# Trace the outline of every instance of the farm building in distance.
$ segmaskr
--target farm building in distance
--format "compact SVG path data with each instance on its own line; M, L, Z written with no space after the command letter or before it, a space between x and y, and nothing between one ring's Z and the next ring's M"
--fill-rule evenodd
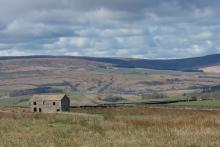
M63 94L58 94L54 95L50 94L52 95L34 95L31 100L31 111L34 112L44 112L48 113L59 112L69 112L70 110L70 100L67 95Z

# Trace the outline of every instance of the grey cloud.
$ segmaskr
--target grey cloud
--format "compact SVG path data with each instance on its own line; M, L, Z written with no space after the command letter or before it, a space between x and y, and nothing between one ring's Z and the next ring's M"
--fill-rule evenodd
M167 1L161 0L36 0L22 0L6 1L0 0L0 55L19 55L42 54L65 55L71 54L74 55L99 56L114 56L150 58L175 58L196 56L220 52L219 48L220 44L218 35L220 31L219 11L220 1L216 0L209 1L205 0L171 0Z

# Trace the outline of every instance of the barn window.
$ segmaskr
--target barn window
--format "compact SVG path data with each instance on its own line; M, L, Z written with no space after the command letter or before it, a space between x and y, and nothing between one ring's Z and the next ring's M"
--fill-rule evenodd
M33 111L36 112L37 112L37 108L34 108Z
M40 113L42 111L40 107L39 110Z
M53 106L54 105L57 103L53 102Z
M61 111L59 110L61 109L57 109L57 112Z
M45 101L43 101L43 106L45 103Z
M34 102L33 101L33 105L36 105L38 103Z

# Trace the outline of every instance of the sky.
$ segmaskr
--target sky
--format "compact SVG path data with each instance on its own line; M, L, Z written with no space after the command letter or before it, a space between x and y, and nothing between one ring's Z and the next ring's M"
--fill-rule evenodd
M183 58L207 55L220 53L220 0L12 0L0 0L0 56L15 56L38 55L55 55L78 56L109 57L139 58L154 59Z

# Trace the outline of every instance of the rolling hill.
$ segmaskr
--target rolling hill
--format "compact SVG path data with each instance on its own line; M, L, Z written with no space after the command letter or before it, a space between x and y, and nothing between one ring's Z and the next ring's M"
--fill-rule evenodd
M208 56L183 59L161 60L113 58L78 57L66 56L32 56L10 57L0 57L0 105L6 105L27 106L29 98L34 94L49 93L67 93L71 98L71 104L76 105L106 103L129 102L140 102L168 97L181 97L185 95L196 91L200 91L207 87L219 85L220 81L220 75L215 73L219 72L220 55L210 55ZM199 72L203 70L206 72Z
M105 58L87 57L83 57L63 56L30 56L10 57L0 57L0 60L7 60L26 59L24 60L33 59L46 59L44 58L53 59L63 59L68 60L74 59L78 61L82 61L84 62L86 61L90 63L98 63L106 66L109 65L116 67L133 68L158 69L156 70L166 70L187 71L200 71L204 69L204 71L212 71L216 72L219 71L218 66L219 64L220 66L220 54L213 54L215 55L210 55L199 57L190 58L178 59L170 59L156 60L142 59L122 58ZM210 70L206 67L212 67Z
M103 58L83 58L89 60L102 62L106 63L110 63L117 67L137 68L157 69L158 70L168 70L187 71L201 71L201 69L212 66L216 66L220 64L220 54L214 54L216 55L211 55L200 57L189 58L181 59L154 60L142 59L123 59Z

